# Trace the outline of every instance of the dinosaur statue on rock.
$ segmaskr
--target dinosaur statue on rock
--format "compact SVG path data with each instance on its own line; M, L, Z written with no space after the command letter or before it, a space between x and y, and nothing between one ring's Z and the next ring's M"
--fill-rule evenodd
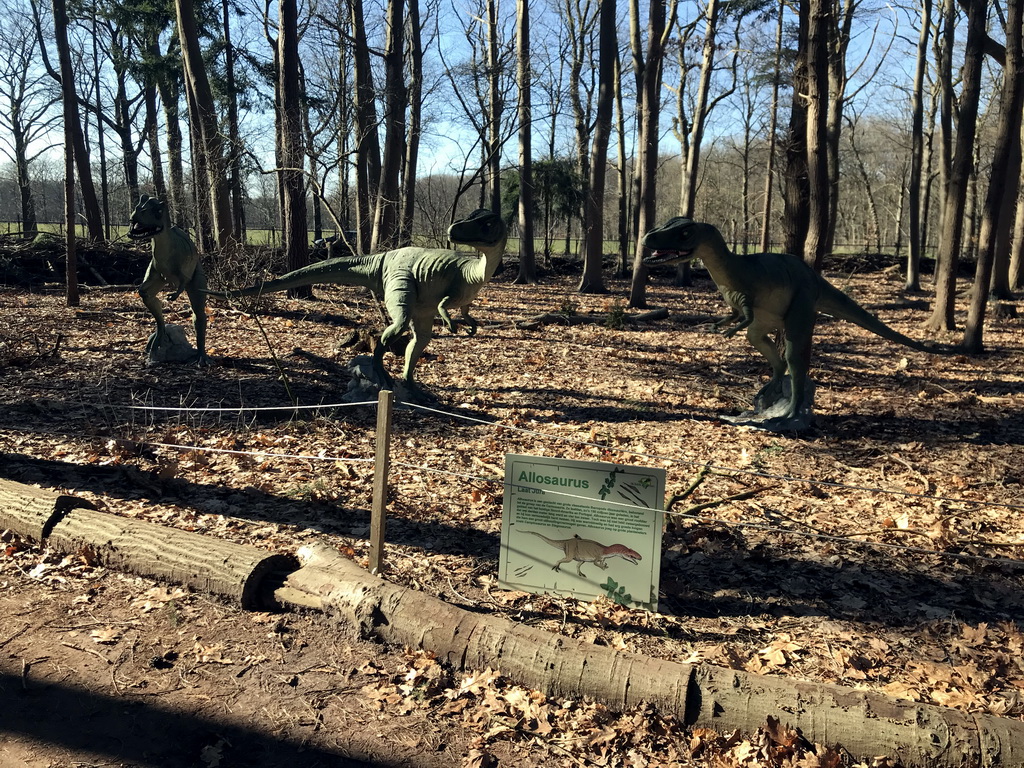
M769 361L773 376L755 397L755 410L740 418L750 417L753 425L777 431L803 428L809 424L811 399L808 377L814 324L819 311L854 323L886 339L920 351L936 353L941 351L895 331L819 275L801 259L790 254L770 253L739 255L731 252L721 234L714 226L678 216L645 233L643 246L653 252L643 259L646 265L675 264L700 259L733 312L713 323L728 338L745 328L748 341ZM785 358L780 354L770 333L785 331ZM789 395L785 395L787 367L789 372Z
M466 323L469 336L476 332L477 323L468 313L469 306L494 274L503 256L507 239L507 229L500 215L481 209L449 226L448 235L452 242L471 246L480 252L479 256L443 249L405 247L376 254L333 258L295 270L276 279L243 289L209 293L228 298L252 296L313 284L334 283L366 287L382 298L392 322L382 333L373 353L373 371L379 383L394 384L383 365L383 356L390 342L411 328L412 339L406 347L402 382L413 395L425 396L413 379L415 367L433 334L433 321L438 314L446 328L455 334L458 322ZM460 310L461 320L452 319L451 312Z
M205 352L207 319L205 310L207 282L201 266L199 253L188 235L181 229L171 224L168 209L164 202L143 194L131 217L131 222L127 235L130 239L139 241L150 240L152 244L152 257L139 290L141 299L156 321L156 332L149 337L146 350L150 362L193 360L200 365L209 365L209 360ZM196 343L196 351L191 350L186 341L170 335L163 315L161 302L157 295L162 289L171 291L168 299L173 302L182 292L186 292L191 306ZM181 329L171 328L179 333Z

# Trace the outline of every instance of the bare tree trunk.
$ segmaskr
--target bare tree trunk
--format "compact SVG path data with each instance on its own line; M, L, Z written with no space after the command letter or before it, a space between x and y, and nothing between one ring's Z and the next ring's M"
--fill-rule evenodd
M355 81L356 143L356 216L361 252L369 252L373 233L375 204L381 173L381 159L376 117L375 98L368 43L366 35L362 0L349 0L350 19L353 41L353 64Z
M842 185L840 183L840 144L844 112L847 100L846 91L849 80L846 63L846 56L850 41L854 14L860 7L858 0L825 0L830 19L825 26L826 41L825 46L829 85L827 102L826 131L828 185L828 209L825 239L820 249L823 254L831 253L834 245Z
M985 29L986 0L966 0L968 9L968 34L964 51L963 86L961 95L956 146L944 200L941 235L936 278L936 296L932 314L924 326L931 331L951 330L955 328L954 311L956 279L964 227L963 212L973 166L974 142L976 132Z
M504 99L501 89L500 78L501 74L498 57L498 27L497 8L498 0L487 0L487 46L489 105L489 113L487 117L488 133L487 143L488 149L487 157L490 209L496 213L501 213L501 123Z
M610 139L615 82L615 61L617 54L616 15L616 0L602 0L600 4L599 33L599 61L598 94L591 160L591 182L587 188L584 241L584 266L579 291L583 293L606 293L602 277L604 242L604 210L608 147Z
M371 246L372 251L390 250L397 245L399 237L399 206L401 166L405 148L405 121L406 93L403 66L404 40L404 13L403 0L389 0L387 8L387 40L384 58L385 74L385 140Z
M111 240L111 222L109 204L109 189L105 134L103 126L101 96L102 84L100 58L98 47L99 33L98 19L95 15L92 20L92 53L94 72L94 77L97 142L99 153L100 200L106 240ZM138 192L137 176L135 180L126 172L129 200L137 200ZM123 92L124 76L119 76L118 81L119 95ZM131 152L131 148L125 155L126 171L130 170L127 162ZM123 52L119 51L115 55L111 50L113 55L123 57Z
M75 207L75 184L74 133L81 130L79 118L71 57L67 34L68 28L68 18L64 0L53 0L54 27L58 50L62 91L65 148L64 199L66 238L66 304L70 307L80 306L80 296L77 275Z
M809 4L808 32L807 127L807 161L809 188L809 224L803 250L803 259L816 270L820 270L822 261L828 249L828 235L831 210L830 203L829 145L828 124L829 94L829 36L832 23L831 0L803 0Z
M400 245L411 245L416 206L416 181L422 117L423 51L421 37L419 6L419 0L408 0L407 21L410 77L408 87L408 119L403 184L403 203L400 240Z
M1015 219L1013 229L1013 235L1010 252L1010 260L1008 280L1011 290L1018 291L1024 289L1024 185L1021 185L1018 191ZM1024 142L1024 131L1021 138Z
M570 59L569 68L569 98L571 106L575 140L576 168L581 187L581 198L584 202L581 214L581 230L585 233L589 227L586 218L586 201L590 195L589 186L591 182L591 162L590 149L593 118L591 111L591 101L588 93L589 89L580 82L585 70L591 78L589 65L592 56L594 26L598 19L599 5L591 0L566 0L563 5L566 33L569 40Z
M786 160L784 175L784 233L783 250L794 255L802 255L809 224L809 187L807 161L807 142L808 124L807 105L802 94L808 93L807 35L809 12L808 0L802 0L798 5L798 40L796 56L793 68L793 92L790 117L784 148Z
M278 60L279 64L278 83L281 106L281 140L283 207L282 233L287 269L291 271L308 265L308 234L305 179L303 171L305 160L298 39L298 11L297 0L279 0ZM290 296L311 296L311 285L288 290Z
M642 88L639 94L640 133L638 145L638 162L640 167L637 229L633 263L634 267L628 306L635 308L646 308L647 269L643 262L644 249L642 245L642 235L656 224L657 167L659 138L660 96L666 35L674 22L676 3L671 4L672 20L667 22L665 4L659 0L650 0L647 49L642 68Z
M911 161L910 176L908 181L909 207L909 251L906 271L905 290L909 292L920 292L920 266L923 244L923 230L921 222L922 210L922 173L924 154L924 130L923 126L924 108L924 78L928 63L927 58L930 37L932 0L921 0L921 29L918 42L916 67L912 95Z
M532 163L532 80L530 64L531 49L530 34L530 15L529 0L517 0L517 80L519 88L518 118L519 122L519 184L518 223L520 238L518 273L515 282L519 284L536 284L536 272L534 240L533 212L535 196Z
M178 26L186 75L193 95L192 103L197 111L189 117L198 124L202 142L201 147L192 149L194 153L198 150L204 154L207 172L206 182L209 189L210 213L218 248L225 249L232 241L230 204L223 163L223 145L219 129L217 111L202 55L194 11L193 0L175 0Z
M777 143L777 130L782 48L785 10L786 4L784 0L778 0L778 18L776 28L775 55L773 71L772 93L770 105L767 152L760 246L762 252L768 251L770 246L771 228L771 219L773 211L773 195L775 168L775 158Z
M1005 4L1006 18L1006 51L1000 115L993 154L990 179L985 201L974 285L962 347L969 353L980 353L984 347L983 341L984 321L995 259L997 237L1005 210L1003 199L1006 194L1016 199L1016 185L1019 174L1019 158L1016 169L1011 168L1015 144L1019 149L1021 130L1021 111L1024 104L1024 67L1022 61L1022 0L1008 0Z
M681 182L681 203L679 215L689 218L693 216L697 187L702 142L708 113L708 101L714 67L714 60L717 44L716 40L718 19L720 4L719 0L708 0L705 12L705 32L702 49L701 70L691 124L690 136L684 172Z
M881 223L873 185L857 141L858 116L854 115L854 118L846 117L849 127L849 143L862 183L864 184L869 216L869 228L865 238L865 247L869 249L873 248L875 253L880 253L882 249L881 238Z
M184 176L182 153L182 139L180 123L180 92L170 73L157 72L156 83L163 109L167 141L168 184L167 191L172 219L187 229L189 225L188 211L185 205ZM150 55L155 61L163 58L157 42L152 42L149 49Z
M952 174L954 134L953 127L956 98L953 85L954 79L952 58L955 41L957 0L943 0L942 15L942 34L936 38L937 54L936 76L939 92L939 124L940 140L938 149L940 186L942 199L946 199ZM946 230L943 218L946 206L941 206L939 213L940 218L938 224L940 234Z
M615 86L616 130L618 149L617 169L618 187L618 215L619 271L620 277L625 277L629 272L630 231L629 227L631 203L629 198L630 184L630 175L626 155L625 117L623 107L621 58L616 50L615 69Z
M145 128L150 157L153 184L156 195L159 199L166 201L167 197L167 187L164 172L162 154L160 145L157 94L155 84L149 83L144 88L144 98L146 115Z
M234 240L240 242L244 241L246 228L240 164L241 139L238 115L238 96L235 78L235 62L236 54L231 38L231 9L229 0L222 0L222 18L224 37L224 59L227 106L227 134L228 142L226 164L228 175L227 179L232 216L231 221L231 235Z
M93 182L89 156L78 106L78 99L73 80L69 84L61 73L53 69L46 55L47 48L37 6L33 2L32 9L39 47L48 75L60 85L63 101L67 102L67 95L74 94L74 100L70 107L73 112L74 120L70 127L65 125L66 138L72 145L88 235L91 240L100 241L104 238L103 222ZM67 35L68 23L66 4L62 0L53 4L55 35L60 60L59 67L63 72L66 57L68 71L72 73L70 48Z
M184 83L185 98L190 118L188 122L189 134L189 144L192 158L191 185L193 194L192 203L199 246L201 251L209 251L216 247L216 242L210 197L211 190L206 181L209 177L207 155L202 150L202 138L198 120L194 117L198 112L193 89L187 78ZM280 111L275 110L275 115Z

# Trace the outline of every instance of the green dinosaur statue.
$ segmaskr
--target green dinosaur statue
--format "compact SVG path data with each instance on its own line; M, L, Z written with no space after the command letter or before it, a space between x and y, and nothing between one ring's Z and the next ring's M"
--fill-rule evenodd
M161 361L159 350L170 342L158 294L161 290L170 290L169 300L174 301L182 292L186 292L192 309L192 318L196 341L196 352L192 359L199 365L210 364L205 350L207 321L206 312L206 279L202 269L198 252L188 235L181 229L171 224L167 207L162 201L143 194L131 217L131 223L127 236L136 241L152 240L152 257L139 290L140 297L156 321L156 331L149 339L146 350L151 362Z
M256 286L224 292L209 292L214 295L231 298L258 295L311 284L334 283L366 287L382 298L392 322L382 333L373 353L373 370L379 382L389 386L394 383L383 366L383 356L390 342L411 328L412 338L405 351L403 383L415 395L425 395L413 380L414 368L433 334L433 320L438 314L447 329L455 334L457 322L465 322L469 336L476 332L477 323L468 313L469 306L496 271L503 255L507 238L506 227L499 214L481 209L449 226L448 235L451 242L472 246L480 252L479 256L443 249L405 247L372 255L339 257L312 264ZM461 320L455 321L449 313L460 310Z
M801 259L790 254L770 253L738 255L731 252L721 234L714 226L677 216L646 233L642 244L653 252L643 259L646 265L675 264L700 259L733 312L713 323L728 338L745 328L748 341L770 362L773 376L755 397L755 412L743 415L764 418L758 426L774 430L799 429L809 424L811 399L808 375L815 318L819 311L854 323L886 339L926 353L940 351L895 331L819 275ZM785 336L785 359L781 356L770 334L782 330ZM771 407L781 400L785 406L778 415ZM789 394L786 402L787 366L789 373Z

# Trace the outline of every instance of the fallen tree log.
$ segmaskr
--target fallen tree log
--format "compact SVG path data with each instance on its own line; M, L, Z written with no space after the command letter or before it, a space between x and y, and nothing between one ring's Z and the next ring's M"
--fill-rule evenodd
M646 702L690 725L712 728L720 732L754 732L770 716L798 730L812 743L841 746L862 760L885 754L905 765L935 768L980 768L1024 765L1024 722L983 714L973 714L832 685L758 675L742 671L649 658L594 645L486 615L470 613L428 595L382 581L332 549L323 545L306 548L299 554L304 566L289 575L274 597L285 606L321 609L388 643L427 650L459 670L494 668L518 683L556 697L591 697L618 711Z
M294 558L217 538L87 509L76 509L66 515L54 527L46 541L55 551L66 554L87 551L91 559L107 568L186 585L200 591L229 597L248 610L266 608L261 601L261 581L274 572L294 569Z
M274 574L276 583L297 566L295 558L212 537L97 511L85 500L6 480L0 480L0 530L7 529L38 543L44 543L60 554L85 553L90 561L111 569L185 585L201 591L227 597L249 610L265 608L263 582Z
M68 510L53 524L51 512L58 498L80 500L4 480L0 486L0 517L4 526L27 538L38 534L60 553L86 552L102 565L153 578L161 578L232 598L246 608L265 608L268 604L323 611L345 621L360 632L392 644L428 650L457 670L496 669L516 682L556 697L589 697L619 711L647 702L689 726L708 727L720 732L754 732L770 716L799 731L810 742L841 747L862 760L885 754L908 768L992 768L1024 765L1024 722L886 697L879 693L703 665L692 665L617 651L490 616L471 613L426 594L385 582L325 545L303 549L300 569L292 558L198 534L116 516L80 506Z
M78 507L93 507L88 501L72 496L0 478L0 530L11 530L19 535L36 543L42 543L55 523L69 510Z

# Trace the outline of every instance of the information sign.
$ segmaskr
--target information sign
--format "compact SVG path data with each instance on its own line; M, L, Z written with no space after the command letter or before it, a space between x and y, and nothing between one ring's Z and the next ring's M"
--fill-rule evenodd
M569 594L588 600L604 595L621 604L657 610L666 475L664 469L507 454L499 575L501 586L526 592Z

